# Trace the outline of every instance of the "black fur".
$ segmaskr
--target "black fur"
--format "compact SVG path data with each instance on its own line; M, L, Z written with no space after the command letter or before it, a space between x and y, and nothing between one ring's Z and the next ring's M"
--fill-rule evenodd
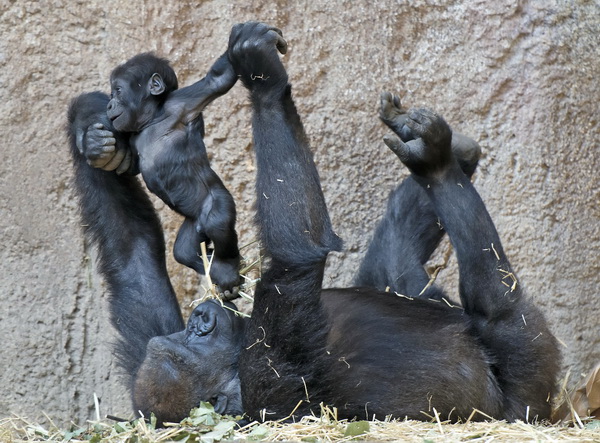
M111 75L111 99L107 106L107 114L116 129L120 132L132 133L131 142L135 152L139 154L139 167L148 188L174 210L185 217L174 246L174 256L177 261L201 273L205 273L200 244L212 242L214 250L210 272L211 277L223 292L229 295L235 292L239 283L238 271L240 260L235 229L236 213L233 198L218 176L211 168L203 140L204 126L201 112L212 100L228 91L237 80L225 56L219 58L205 78L190 86L179 90L175 74L168 62L148 52L136 56L114 69Z
M523 295L485 206L466 175L474 171L479 153L472 141L456 138L442 118L427 110L403 111L390 94L382 100L382 118L402 139L387 137L386 142L413 174L394 191L357 277L357 284L371 287L322 290L323 272L328 252L341 248L341 241L333 232L310 149L291 95L291 86L276 49L285 52L285 43L278 29L254 21L233 27L226 56L250 94L257 171L256 198L260 239L268 259L255 295L253 317L244 323L217 305L200 305L184 331L152 339L138 374L132 372L134 405L146 413L153 410L161 421L180 419L199 401L211 401L220 412L245 412L252 419L297 418L306 413L319 413L321 403L336 407L340 418L406 417L425 420L436 412L444 419L468 418L475 408L493 417L510 420L548 418L558 365L558 347L541 314ZM173 311L172 294L167 301L158 283L146 286L142 302L129 295L130 278L138 282L150 277L145 262L127 259L138 254L151 254L152 262L163 262L161 234L152 211L149 217L125 217L129 207L146 207L147 197L137 194L135 181L89 167L73 148L79 194L90 231L105 233L97 239L105 261L117 263L114 267L100 266L114 293L112 311L128 319L135 316L144 320L119 331L138 356L146 352L139 349L157 318L148 312ZM422 267L444 233L448 232L459 259L461 309L445 302L442 290L434 286L421 293L429 281ZM73 107L71 113L71 134L95 120L72 121L86 106ZM131 231L140 238L125 249L119 235ZM116 233L108 229L112 216L125 224ZM169 281L162 269L153 274L166 285ZM108 174L107 182L90 182L98 174ZM86 215L86 211L101 214L97 219ZM393 292L384 293L376 288L391 287Z
M161 225L150 201L136 178L90 167L87 163L87 152L80 153L75 139L78 128L87 128L94 123L100 122L110 129L110 123L104 111L109 99L105 94L97 92L82 95L72 101L68 114L70 150L74 166L76 190L79 196L81 215L86 238L98 248L99 271L105 278L110 296L111 321L121 336L115 349L120 363L131 382L145 356L146 344L150 338L179 331L184 328L181 312L167 274L164 253L165 247Z

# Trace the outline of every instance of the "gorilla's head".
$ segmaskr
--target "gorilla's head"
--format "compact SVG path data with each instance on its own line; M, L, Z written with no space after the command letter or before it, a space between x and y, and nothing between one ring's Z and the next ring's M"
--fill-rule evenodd
M152 338L148 343L145 358L134 380L133 387L133 401L135 410L140 411L147 417L154 413L159 423L180 421L188 415L191 409L203 401L213 404L217 413L235 415L243 413L238 372L238 358L241 347L245 325L244 319L235 313L236 307L231 303L222 304L211 300L198 305L191 315L185 330L174 334Z

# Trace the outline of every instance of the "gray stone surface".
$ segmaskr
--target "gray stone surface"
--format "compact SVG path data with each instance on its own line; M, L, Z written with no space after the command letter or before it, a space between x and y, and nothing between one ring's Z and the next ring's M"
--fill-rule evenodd
M445 1L439 0L381 1L240 2L234 5L224 0L147 2L143 1L2 1L0 7L0 269L0 330L4 342L0 352L0 419L13 413L43 421L43 411L59 424L94 417L93 394L101 398L100 413L129 416L129 404L110 353L111 330L107 323L105 289L93 266L93 252L87 249L81 235L63 127L68 100L81 92L107 88L110 69L138 52L154 50L172 61L183 86L199 79L225 47L231 25L255 18L281 26L291 47L284 58L321 173L324 190L337 231L346 240L346 252L333 256L325 279L329 285L348 285L391 188L407 173L380 141L386 130L376 117L379 91L388 90L399 92L407 104L430 106L443 114L454 128L479 140L485 152L475 182L497 225L521 282L544 311L563 346L564 366L576 378L600 359L600 227L599 152L600 7L597 0ZM253 164L247 99L241 86L236 86L231 94L216 101L206 113L208 142L214 166L238 200L242 243L252 241ZM202 292L195 276L169 258L174 284L183 303L187 304ZM439 279L456 295L456 263L451 257ZM170 244L180 220L168 210L160 209ZM450 248L447 244L433 262L445 263Z

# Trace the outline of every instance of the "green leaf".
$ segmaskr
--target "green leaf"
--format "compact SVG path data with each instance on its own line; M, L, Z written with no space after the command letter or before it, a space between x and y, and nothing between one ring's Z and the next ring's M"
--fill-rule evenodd
M585 424L585 428L594 430L595 429L600 429L600 420L593 420Z
M42 427L38 425L34 425L28 428L31 430L33 430L35 434L41 436L45 438L49 438L49 432Z
M195 437L197 435L196 433L184 432L180 432L175 435L172 438L173 441L177 441L180 442L185 443L189 440L191 436Z
M355 422L352 422L348 424L345 431L344 436L349 437L358 436L369 432L370 428L368 421L359 421Z
M150 419L150 423L148 424L148 428L152 430L156 430L157 419L154 413L151 413Z
M235 422L228 421L224 421L216 424L213 430L201 436L201 441L207 443L211 443L223 440L225 438L229 437L233 430L235 426Z
M132 425L128 422L118 422L113 425L113 429L114 429L116 433L121 433L126 432L132 430Z
M192 409L189 416L180 423L184 426L214 426L220 419L220 415L214 412L213 406L208 403L201 403L199 407Z
M255 426L252 430L246 437L249 440L254 441L263 440L267 438L269 434L269 429L265 427L261 426Z

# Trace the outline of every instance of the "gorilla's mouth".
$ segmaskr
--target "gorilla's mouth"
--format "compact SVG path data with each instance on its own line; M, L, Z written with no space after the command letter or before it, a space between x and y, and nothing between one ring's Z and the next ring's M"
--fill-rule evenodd
M121 112L120 114L109 116L108 116L111 122L113 122L123 114Z

